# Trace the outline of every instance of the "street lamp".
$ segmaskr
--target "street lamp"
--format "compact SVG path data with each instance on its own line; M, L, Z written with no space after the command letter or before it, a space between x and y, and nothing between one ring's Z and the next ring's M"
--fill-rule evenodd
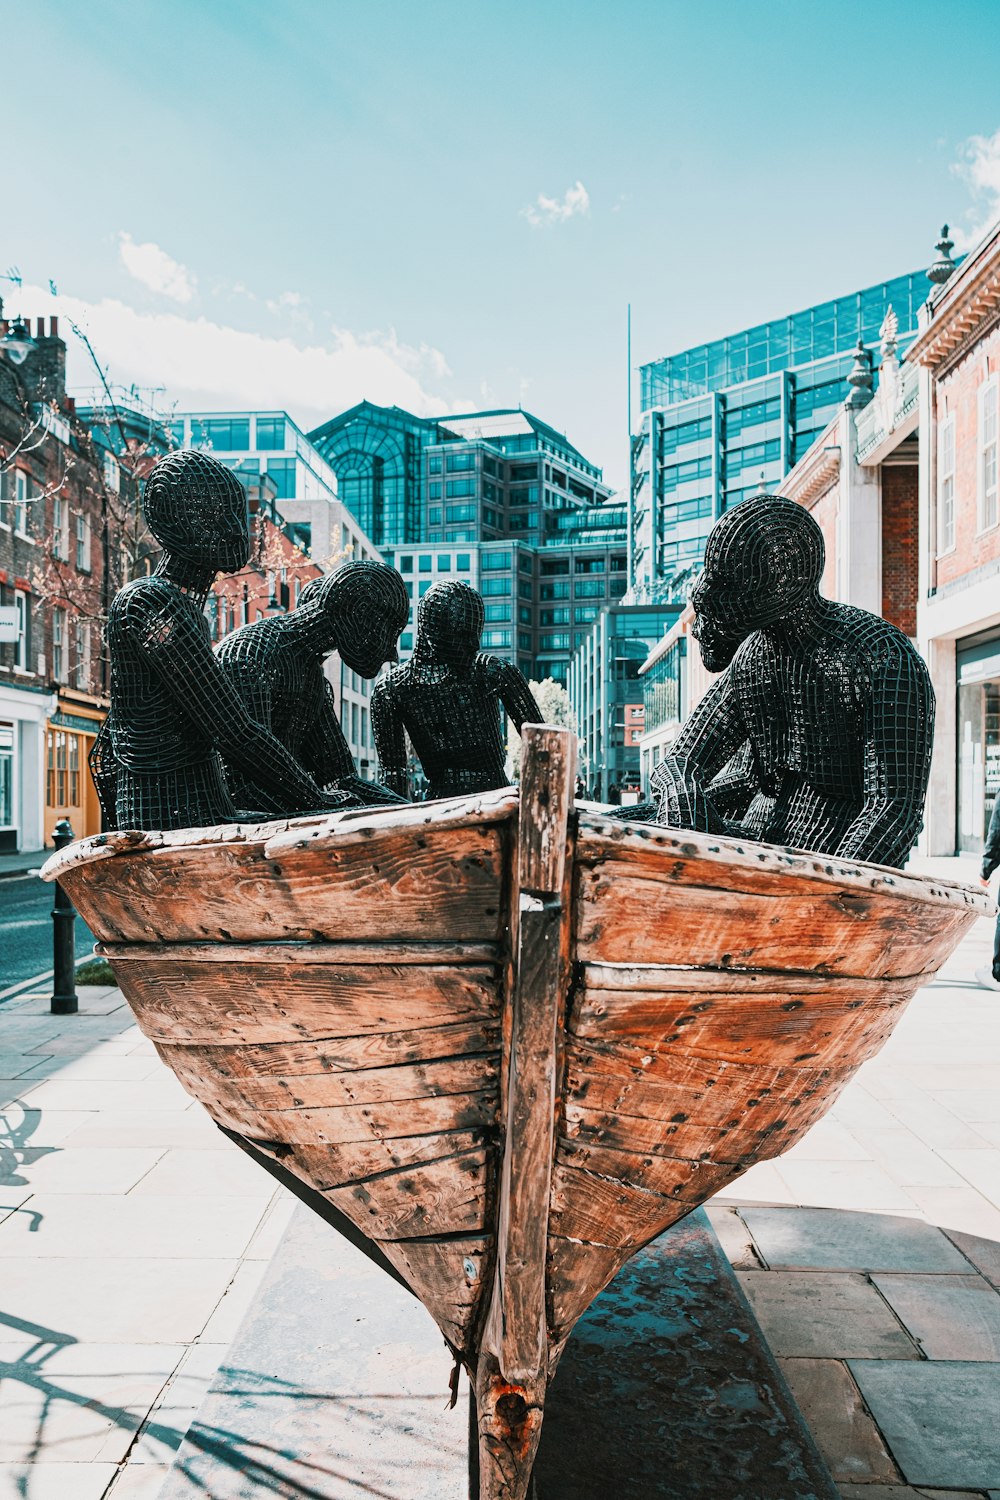
M38 348L37 344L31 337L28 326L22 318L18 317L10 325L7 332L0 339L0 350L11 363L20 366L30 353Z

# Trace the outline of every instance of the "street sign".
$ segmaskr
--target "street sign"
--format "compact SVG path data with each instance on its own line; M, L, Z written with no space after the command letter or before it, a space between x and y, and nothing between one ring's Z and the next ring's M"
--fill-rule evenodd
M15 643L19 639L20 629L19 612L15 605L0 606L0 643Z

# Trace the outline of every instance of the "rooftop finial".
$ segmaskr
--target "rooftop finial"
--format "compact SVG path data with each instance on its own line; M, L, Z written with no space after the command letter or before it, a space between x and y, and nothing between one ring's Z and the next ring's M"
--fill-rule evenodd
M932 283L942 284L948 280L956 268L951 253L954 243L949 236L949 227L946 223L942 228L941 237L935 247L938 252L938 257L927 271L927 277Z
M846 404L848 410L858 411L868 404L873 394L873 384L871 356L860 337L855 352L854 363L847 377L848 382L852 389L847 399Z
M898 318L891 304L887 308L886 314L880 329L882 364L894 360L897 354L898 330Z

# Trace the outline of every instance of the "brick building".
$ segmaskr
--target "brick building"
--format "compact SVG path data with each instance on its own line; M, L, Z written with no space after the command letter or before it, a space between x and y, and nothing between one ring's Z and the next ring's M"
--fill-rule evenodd
M997 488L1000 430L1000 226L997 222L959 267L935 288L907 357L920 386L920 472L917 625L918 642L931 670L938 703L934 754L925 826L925 847L929 853L979 852L1000 782L1000 495Z
M128 459L120 461L100 423L82 420L65 388L66 348L54 319L37 321L33 338L27 325L0 323L0 850L42 848L58 818L68 815L78 836L100 831L99 808L86 765L87 755L106 712L108 679L102 628L108 602L128 568L145 566L137 516L137 486Z

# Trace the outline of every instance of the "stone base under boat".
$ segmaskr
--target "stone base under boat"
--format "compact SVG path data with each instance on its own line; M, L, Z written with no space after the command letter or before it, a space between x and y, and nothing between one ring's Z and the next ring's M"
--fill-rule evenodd
M350 1500L467 1500L479 1487L469 1468L469 1391L464 1376L457 1408L447 1409L451 1358L422 1305L305 1208L299 1208L177 1458L159 1500ZM535 1478L537 1500L791 1500L837 1500L835 1490L704 1213L698 1210L635 1257L577 1325L550 1391Z

